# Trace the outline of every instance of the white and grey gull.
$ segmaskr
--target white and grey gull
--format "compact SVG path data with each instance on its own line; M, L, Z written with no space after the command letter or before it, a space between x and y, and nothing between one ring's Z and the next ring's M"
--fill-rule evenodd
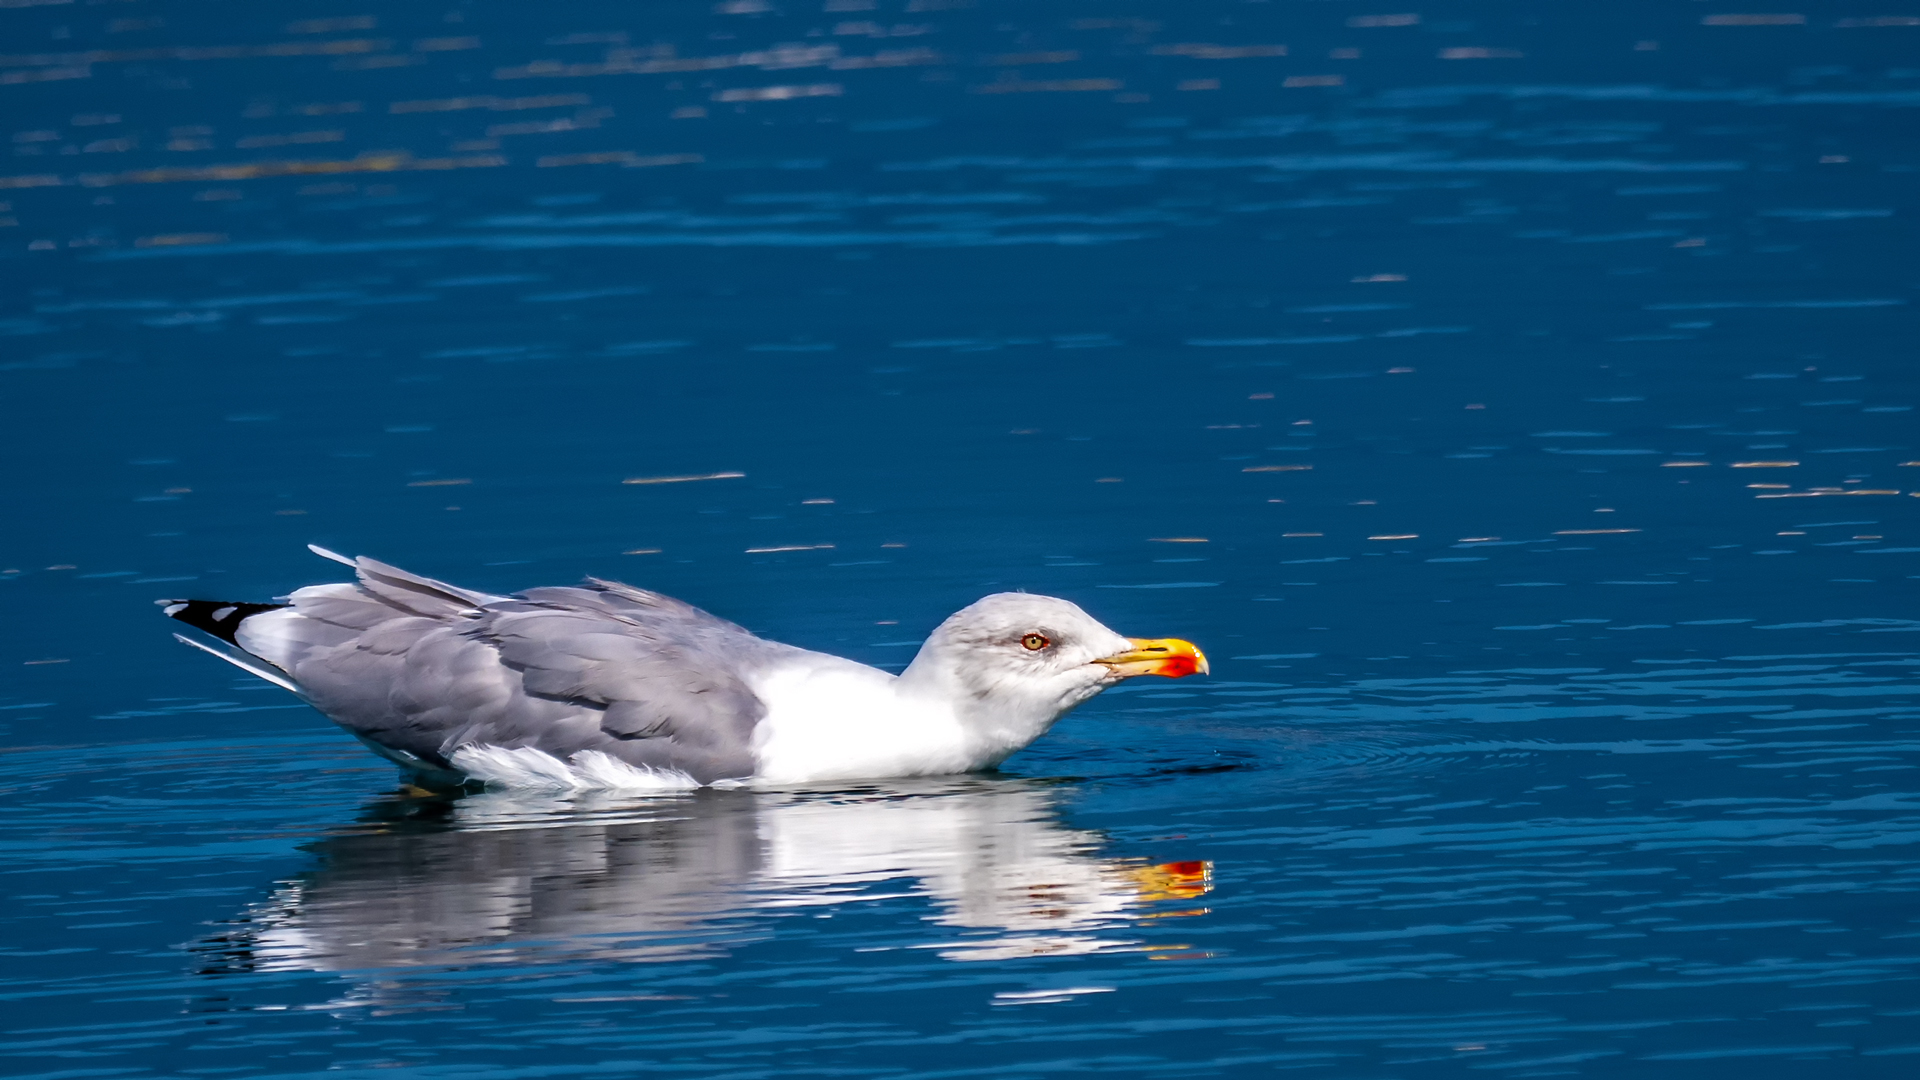
M961 773L992 768L1045 733L1060 717L1113 684L1137 675L1184 676L1209 670L1203 653L1184 639L1127 639L1064 599L1021 593L990 594L940 623L902 674L768 640L672 597L593 577L580 586L535 588L509 597L468 590L363 557L352 559L314 546L315 553L355 568L357 581L301 587L280 603L164 600L166 614L212 636L217 645L175 636L295 693L379 753L428 783L486 782L510 787L656 789L891 778Z

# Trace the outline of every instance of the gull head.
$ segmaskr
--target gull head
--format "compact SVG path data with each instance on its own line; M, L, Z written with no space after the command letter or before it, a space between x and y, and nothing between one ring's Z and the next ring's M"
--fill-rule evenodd
M984 598L949 617L930 636L901 678L902 689L944 697L963 721L996 745L1006 744L1002 758L1030 742L1066 712L1122 680L1139 675L1177 677L1209 671L1205 656L1184 640L1127 638L1103 625L1079 607L1064 599L1020 593L999 593Z

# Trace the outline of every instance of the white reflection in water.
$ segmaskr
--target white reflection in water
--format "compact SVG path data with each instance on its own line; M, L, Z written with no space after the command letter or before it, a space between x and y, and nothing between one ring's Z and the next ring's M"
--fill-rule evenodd
M1209 863L1154 864L1102 855L1100 836L1059 824L1051 793L1028 785L970 780L832 793L708 792L640 801L540 799L492 792L441 806L440 821L404 820L326 839L317 846L322 865L247 912L239 929L203 947L226 958L220 969L351 971L581 960L662 961L694 959L770 936L773 924L754 913L918 897L930 902L925 920L953 930L902 943L957 961L1145 948L1122 933L1142 917L1201 912L1149 909L1199 897L1209 890Z

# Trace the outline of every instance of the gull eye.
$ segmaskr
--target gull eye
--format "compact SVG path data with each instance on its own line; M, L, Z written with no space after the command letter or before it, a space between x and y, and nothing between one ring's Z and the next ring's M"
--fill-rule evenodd
M1047 648L1052 642L1045 636L1038 633L1029 633L1021 638L1021 643L1024 648L1030 651L1037 651Z

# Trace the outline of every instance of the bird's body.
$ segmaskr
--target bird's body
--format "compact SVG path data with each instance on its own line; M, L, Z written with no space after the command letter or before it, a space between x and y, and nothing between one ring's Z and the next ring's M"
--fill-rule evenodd
M296 590L285 605L169 601L168 613L232 645L212 652L300 695L381 754L424 778L549 787L663 788L751 782L778 784L955 773L991 767L1044 733L1059 716L1118 680L1137 674L1181 675L1205 670L1205 658L1185 642L1124 639L1064 599L997 593L946 620L902 675L771 641L670 597L605 580L503 596L465 590L364 558L353 560L320 552L355 567L359 581Z

